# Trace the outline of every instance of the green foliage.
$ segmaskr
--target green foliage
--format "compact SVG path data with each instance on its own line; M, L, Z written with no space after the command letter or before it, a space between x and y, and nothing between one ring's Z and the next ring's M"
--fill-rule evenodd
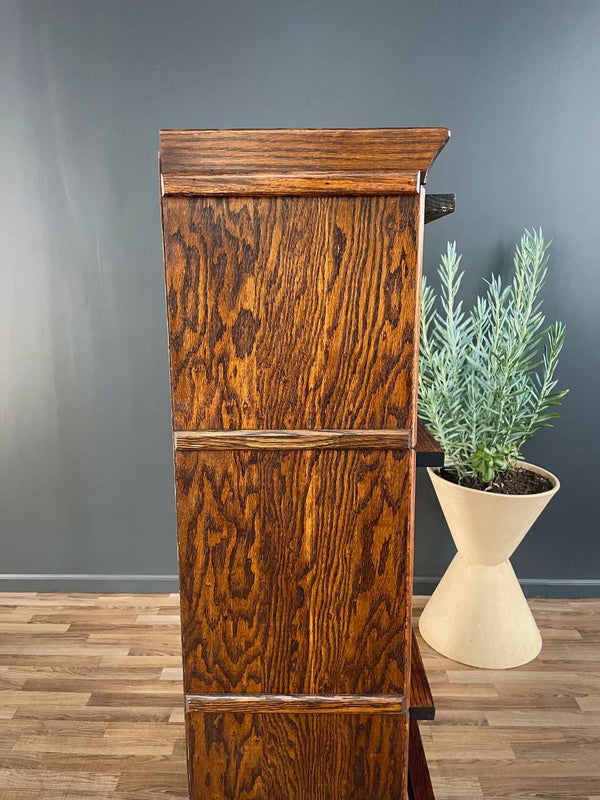
M485 296L479 296L468 314L458 296L463 273L459 271L461 256L456 254L456 243L448 245L438 270L441 286L441 296L423 279L419 389L419 414L442 447L460 482L469 477L489 484L497 474L513 467L523 445L541 428L550 427L557 414L553 411L567 392L556 390L555 372L565 336L565 327L560 321L546 327L539 297L546 278L550 242L545 242L541 231L525 231L515 252L513 283L504 287L500 277L492 276Z

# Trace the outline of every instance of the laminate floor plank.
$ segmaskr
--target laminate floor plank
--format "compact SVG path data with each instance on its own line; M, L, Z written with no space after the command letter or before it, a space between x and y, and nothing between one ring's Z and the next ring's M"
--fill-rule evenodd
M13 593L0 595L0 799L7 800L177 800L187 799L178 599L176 594L118 595ZM436 706L436 720L419 725L437 800L600 800L600 600L534 600L529 602L542 631L544 646L540 656L524 667L507 671L473 669L441 657L419 639L420 649ZM427 598L415 598L415 623Z
M422 642L421 651L437 709L435 722L430 723L431 736L425 735L426 726L422 723L423 743L430 766L437 800L452 800L459 797L480 797L486 800L583 800L600 794L600 600L558 600L534 599L529 602L542 633L544 645L539 657L521 668L508 670L479 670L445 659ZM415 623L427 598L414 598Z

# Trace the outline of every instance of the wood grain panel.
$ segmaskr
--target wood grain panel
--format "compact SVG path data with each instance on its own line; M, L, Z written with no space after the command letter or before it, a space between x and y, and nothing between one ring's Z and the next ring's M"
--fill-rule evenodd
M421 174L419 170L405 171L373 171L367 172L349 172L317 171L310 173L249 173L221 175L206 174L196 175L183 174L173 175L163 175L162 180L162 195L268 196L295 195L387 195L414 194L418 192L421 182Z
M172 197L163 199L164 233L174 430L265 429L339 429L412 428L415 423L415 344L420 266L419 232L422 228L422 196L404 197L199 198Z
M377 715L327 714L206 714L194 712L186 714L190 757L190 800L329 800L386 800L403 797L406 783L407 717L400 714Z
M174 445L176 450L287 450L310 449L398 449L405 450L410 447L411 431L407 430L308 430L214 431L174 431Z
M161 173L164 177L175 175L219 176L247 176L250 172L259 178L263 172L280 181L279 193L285 193L285 186L281 185L288 175L322 172L353 174L364 172L422 172L424 180L433 161L451 135L447 128L390 128L386 129L338 129L210 130L163 130L160 135L161 153Z
M414 453L367 451L202 451L176 453L177 501L185 692L197 694L220 693L329 695L334 694L407 694L409 676L404 663L410 629L410 583L405 579L409 554Z

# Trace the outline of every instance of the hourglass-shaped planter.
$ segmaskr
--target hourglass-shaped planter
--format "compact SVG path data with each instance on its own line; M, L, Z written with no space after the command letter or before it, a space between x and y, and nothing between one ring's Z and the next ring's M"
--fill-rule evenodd
M517 462L520 466L545 476L554 484L549 491L531 495L501 495L459 486L441 477L432 468L428 471L458 552L422 613L419 624L420 632L427 643L438 652L456 661L473 666L487 668L508 668L525 664L537 656L542 646L541 636L509 560L508 560L561 484L552 473L525 462Z

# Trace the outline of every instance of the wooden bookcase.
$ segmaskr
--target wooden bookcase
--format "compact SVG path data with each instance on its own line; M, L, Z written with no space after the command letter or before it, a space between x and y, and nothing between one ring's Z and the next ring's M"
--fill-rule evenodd
M426 200L424 185L428 169L450 134L444 129L162 131L160 165L172 403L189 786L191 800L384 800L432 797L417 719L432 718L433 704L411 626L414 491L417 450L421 441L423 463L433 463L436 449L417 422L418 333L423 229L426 215L434 219L453 209L449 195Z

